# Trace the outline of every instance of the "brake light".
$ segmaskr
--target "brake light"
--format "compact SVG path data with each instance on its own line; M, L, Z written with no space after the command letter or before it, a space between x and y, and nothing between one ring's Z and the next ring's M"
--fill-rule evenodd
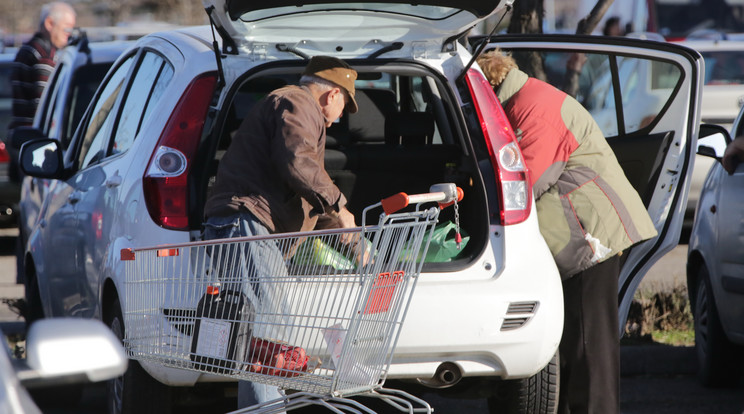
M474 106L482 129L494 170L496 182L500 192L499 202L501 224L506 225L521 223L526 220L530 213L532 197L532 186L529 180L529 174L512 128L491 86L483 75L476 70L470 69L467 73L466 78L467 84L474 102Z
M143 190L148 211L156 224L169 229L188 230L189 199L188 178L191 165L195 157L203 130L207 113L214 91L217 79L213 72L196 78L187 88L170 117L159 139L156 149L149 162L143 181Z
M0 141L0 163L7 163L10 161L10 157L8 151L7 151L5 143Z

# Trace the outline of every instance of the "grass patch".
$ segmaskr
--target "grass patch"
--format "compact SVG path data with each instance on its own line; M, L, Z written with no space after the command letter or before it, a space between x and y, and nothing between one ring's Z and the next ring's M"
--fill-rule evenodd
M625 329L623 344L630 344L642 342L653 342L677 346L694 346L694 324L689 302L687 288L683 286L678 286L669 291L638 290L631 305Z

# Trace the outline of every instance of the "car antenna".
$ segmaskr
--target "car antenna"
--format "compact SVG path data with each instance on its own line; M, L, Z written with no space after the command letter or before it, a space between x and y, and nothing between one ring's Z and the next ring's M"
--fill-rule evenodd
M484 40L479 46L476 52L472 56L470 60L456 80L456 83L459 83L465 76L467 72L473 64L477 58L481 54L488 43L490 43L491 38L494 34L503 20L507 13L511 12L514 0L505 0L506 9L499 20L494 26L494 27Z
M205 9L210 21L210 25L212 32L213 40L213 44L212 44L215 56L218 69L218 74L217 89L225 86L225 79L224 72L221 60L221 54L218 43L216 39L215 30L215 23L212 14L215 10L215 6L213 5Z

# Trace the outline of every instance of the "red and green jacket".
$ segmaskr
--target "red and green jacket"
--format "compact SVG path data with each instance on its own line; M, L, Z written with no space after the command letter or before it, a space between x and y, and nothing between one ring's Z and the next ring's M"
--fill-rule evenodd
M551 85L534 78L514 68L495 91L516 134L528 168L535 198L540 230L554 257L563 278L567 278L621 252L636 243L653 237L658 233L639 195L627 179L612 150L592 116L578 101Z

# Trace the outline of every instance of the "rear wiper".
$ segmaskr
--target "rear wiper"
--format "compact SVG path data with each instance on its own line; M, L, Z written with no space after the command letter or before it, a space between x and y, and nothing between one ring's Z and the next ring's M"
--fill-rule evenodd
M456 83L460 83L463 79L469 69L480 55L485 47L490 43L491 38L494 34L507 13L511 12L514 0L505 0L506 9L501 17L494 27L479 46L476 52L472 55L471 59L468 63L464 68L461 73L456 79Z

